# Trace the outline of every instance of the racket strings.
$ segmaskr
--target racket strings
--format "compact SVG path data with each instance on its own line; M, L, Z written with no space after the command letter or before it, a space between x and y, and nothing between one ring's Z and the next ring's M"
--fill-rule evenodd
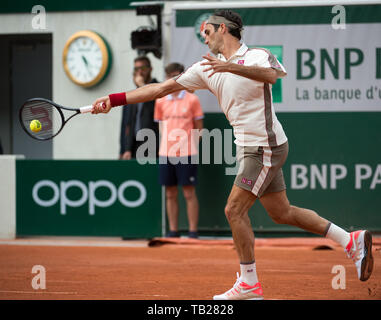
M38 139L43 140L49 139L56 135L59 132L63 125L63 118L61 114L56 107L44 101L31 101L24 105L23 109L21 113L21 119L24 127L28 133ZM32 131L30 127L30 123L34 120L38 120L41 124L41 131Z

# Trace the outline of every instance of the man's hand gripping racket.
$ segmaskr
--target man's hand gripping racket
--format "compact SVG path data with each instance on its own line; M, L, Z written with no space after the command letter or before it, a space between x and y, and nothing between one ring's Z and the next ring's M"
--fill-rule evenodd
M110 94L110 95L99 98L93 103L93 108L92 112L93 114L104 113L108 113L111 109L113 107L127 104L126 96L125 92L121 92L121 93Z
M91 112L93 114L104 113L108 113L111 109L112 108L109 96L105 96L100 98L99 98L92 104L93 108Z

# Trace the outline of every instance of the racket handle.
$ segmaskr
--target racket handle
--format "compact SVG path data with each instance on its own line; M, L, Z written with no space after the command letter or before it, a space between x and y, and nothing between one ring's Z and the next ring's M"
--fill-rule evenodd
M81 113L88 113L92 111L93 110L93 106L91 105L87 106L84 106L80 108L79 108Z

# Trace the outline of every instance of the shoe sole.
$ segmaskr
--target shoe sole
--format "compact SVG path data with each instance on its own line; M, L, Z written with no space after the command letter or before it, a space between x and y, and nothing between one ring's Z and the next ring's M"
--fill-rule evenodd
M372 274L374 262L372 254L372 236L370 232L369 231L365 231L364 238L364 249L365 253L364 257L361 262L361 273L360 280L363 281L367 281L371 275Z
M264 298L262 297L255 297L257 298L243 299L240 301L245 300L264 300ZM213 300L218 300L220 301L225 300L223 301L228 300L230 299L228 299L218 298L213 297ZM232 300L231 298L230 301L233 301L233 298ZM235 300L241 300L239 299L234 299Z

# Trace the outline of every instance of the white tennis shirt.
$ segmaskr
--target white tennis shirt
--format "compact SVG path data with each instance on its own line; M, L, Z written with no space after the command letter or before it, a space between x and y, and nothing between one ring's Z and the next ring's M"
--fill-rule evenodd
M236 144L242 146L277 146L286 142L287 138L281 125L276 116L272 101L271 84L260 82L227 72L216 73L208 79L208 75L213 71L203 72L209 66L201 66L201 63L208 60L204 60L194 64L177 78L176 81L183 86L188 89L196 90L201 89L208 89L216 96L223 112L233 128ZM256 66L274 68L277 72L279 77L285 76L286 72L284 68L279 62L268 50L260 48L249 49L245 44L242 44L235 54L227 61L221 53L217 57L218 59L248 66Z

